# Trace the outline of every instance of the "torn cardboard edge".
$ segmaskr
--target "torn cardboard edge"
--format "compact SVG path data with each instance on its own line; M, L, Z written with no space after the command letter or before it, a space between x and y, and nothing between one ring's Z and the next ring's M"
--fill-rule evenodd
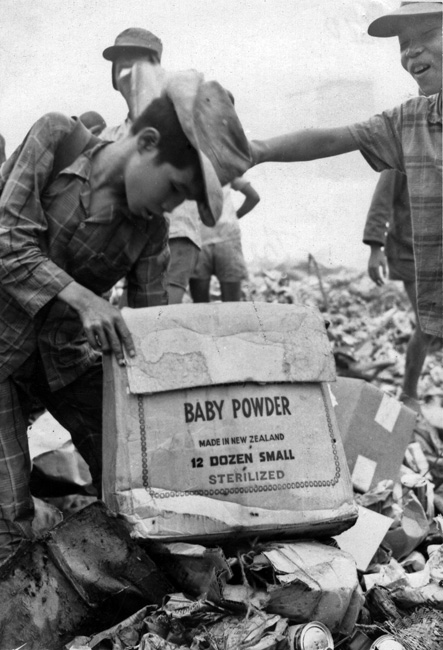
M232 383L257 382L271 383L322 382L335 381L335 366L323 319L319 311L305 306L242 302L234 304L172 305L167 307L121 310L135 343L137 356L126 360L129 388L132 394L149 394L194 387Z

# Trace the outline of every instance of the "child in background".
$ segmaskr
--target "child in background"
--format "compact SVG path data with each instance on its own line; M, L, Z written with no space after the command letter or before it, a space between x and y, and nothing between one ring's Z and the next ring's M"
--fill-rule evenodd
M210 302L210 284L212 275L216 276L220 284L221 298L223 302L240 301L241 297L241 282L248 277L241 242L241 232L238 220L251 211L260 202L260 196L244 176L235 180L223 188L224 199L222 215L216 225L211 229L201 224L202 247L197 260L197 264L190 280L190 292L194 303ZM232 190L240 191L245 197L244 201L236 212L231 196Z

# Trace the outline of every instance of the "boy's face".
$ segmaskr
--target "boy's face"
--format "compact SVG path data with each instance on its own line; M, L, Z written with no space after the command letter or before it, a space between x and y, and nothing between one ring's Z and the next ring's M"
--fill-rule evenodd
M128 207L133 214L149 219L152 214L160 216L167 212L171 212L185 200L201 200L204 194L202 175L198 164L193 164L180 169L167 162L158 163L158 149L134 152L125 170L125 184Z
M406 23L399 35L402 67L409 72L425 95L437 94L442 88L442 24L441 17L422 17L416 16L413 21Z

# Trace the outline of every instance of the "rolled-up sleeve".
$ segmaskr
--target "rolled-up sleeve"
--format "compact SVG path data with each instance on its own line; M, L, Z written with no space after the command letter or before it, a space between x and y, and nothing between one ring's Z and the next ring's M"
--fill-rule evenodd
M3 188L0 200L0 282L5 291L12 296L29 316L34 317L38 311L72 281L71 277L49 259L46 251L48 224L40 199L53 167L54 155L57 145L72 128L72 124L68 117L55 113L51 113L44 116L35 123L19 150L13 155L12 164L5 163L2 168L3 180L1 184Z
M364 122L354 124L348 127L359 149L366 160L374 170L380 172L386 169L396 169L401 172L405 171L402 141L402 105L393 109L374 116Z

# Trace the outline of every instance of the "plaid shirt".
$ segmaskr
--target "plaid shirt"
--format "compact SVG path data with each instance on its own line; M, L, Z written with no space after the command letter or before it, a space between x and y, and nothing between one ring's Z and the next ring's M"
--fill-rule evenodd
M70 383L96 361L98 353L89 346L76 311L55 297L61 290L74 280L99 295L109 291L116 282L124 276L128 277L128 302L130 307L143 307L168 303L164 277L170 256L167 244L168 228L166 220L161 218L148 222L131 214L124 200L107 205L92 213L90 209L90 186L91 160L95 153L108 143L98 144L57 175L56 179L46 188L57 146L73 126L73 120L57 113L50 113L37 121L22 144L0 170L0 373L0 381L5 379L35 351L39 350L51 389L55 390Z
M370 245L374 243L385 247L385 253L388 259L405 261L411 264L413 281L414 275L414 263L411 215L406 175L396 170L387 170L381 173L373 195L365 226L363 238L364 243Z
M416 97L393 109L371 118L367 121L349 127L360 150L371 166L378 171L390 168L406 173L410 197L417 289L417 304L420 321L423 331L435 336L443 337L443 270L442 247L442 122L441 94L428 97Z

